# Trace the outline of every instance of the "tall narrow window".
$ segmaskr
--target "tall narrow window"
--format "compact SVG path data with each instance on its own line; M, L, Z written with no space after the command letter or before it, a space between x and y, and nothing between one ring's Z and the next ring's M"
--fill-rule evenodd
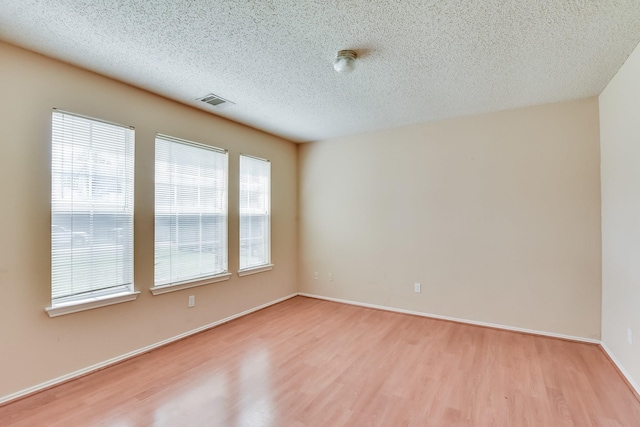
M133 193L134 171L134 129L72 114L54 110L52 114L51 189L52 302L49 315L57 315L55 308L99 300L133 291Z
M240 155L240 204L239 208L240 214L240 272L252 270L261 271L271 268L270 247L270 161L242 155Z
M155 287L151 290L162 294L162 289L171 286L187 285L197 282L201 284L217 281L216 276L224 275L228 271L227 228L227 192L228 164L227 151L162 135L156 137L155 172Z

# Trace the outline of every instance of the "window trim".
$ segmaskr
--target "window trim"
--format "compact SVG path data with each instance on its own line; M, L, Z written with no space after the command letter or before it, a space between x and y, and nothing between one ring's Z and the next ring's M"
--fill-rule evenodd
M135 131L135 127L131 125L126 125L119 123L111 121L90 116L72 112L54 107L51 110L62 114L66 114L85 119L109 125L116 126L129 129Z
M216 275L203 278L191 279L186 281L151 287L150 290L154 296L186 289L205 285L229 280L232 274L228 272L224 272Z
M73 300L46 307L45 310L50 318L78 312L131 301L135 301L140 293L140 291L125 291L119 293L96 296Z
M257 266L256 266L238 270L237 274L241 277L249 275L263 272L272 270L274 266L275 265L271 263L263 265Z
M131 255L130 263L131 273L131 283L93 290L80 295L69 295L53 298L53 278L51 282L50 306L44 308L49 317L54 317L120 303L136 300L140 292L135 290L134 283L135 271L134 255L135 247L133 242L135 231L134 223L135 215L135 127L130 125L126 125L53 107L51 115L50 154L51 179L50 192L50 200L52 200L51 212L53 216L53 152L55 115L70 116L88 121L116 127L131 131L131 184ZM53 263L53 242L50 247L50 257ZM53 228L52 217L50 221L51 230L50 237L52 239ZM53 266L49 271L53 273Z
M155 265L154 268L154 285L148 290L155 296L186 289L205 285L229 280L231 276L229 269L229 221L230 217L229 212L229 150L213 146L160 133L156 133L154 140L154 152L157 145L158 138L165 141L184 144L192 147L204 149L225 155L226 163L226 186L225 190L226 198L226 228L224 246L226 250L226 269L213 275L191 278L183 281L171 282L159 285L155 285ZM155 229L156 208L154 200L154 227ZM155 247L156 243L154 233L154 259L155 257ZM156 183L154 176L154 192ZM154 153L154 164L156 154Z
M268 226L269 252L268 259L265 264L257 265L239 269L237 273L239 277L245 276L272 270L275 265L273 262L272 251L273 247L272 242L272 162L268 159L263 158L256 156L240 153L238 159L238 203L240 203L240 159L244 157L265 162L269 164L269 186L268 190L269 196ZM240 206L238 206L238 240L240 240L240 221L241 215L240 210ZM242 255L240 251L240 245L239 243L238 252L238 265L240 265Z

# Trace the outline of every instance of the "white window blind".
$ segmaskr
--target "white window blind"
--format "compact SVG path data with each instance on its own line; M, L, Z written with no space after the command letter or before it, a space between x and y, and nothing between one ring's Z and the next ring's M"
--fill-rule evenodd
M133 191L134 169L134 129L55 110L52 114L51 194L52 290L52 306L89 298L133 290Z
M270 264L270 161L242 155L240 155L240 196L239 200L240 222L240 271Z
M227 151L158 134L156 138L155 171L155 286L162 286L202 279L227 272L228 259L227 240L227 194L228 162Z

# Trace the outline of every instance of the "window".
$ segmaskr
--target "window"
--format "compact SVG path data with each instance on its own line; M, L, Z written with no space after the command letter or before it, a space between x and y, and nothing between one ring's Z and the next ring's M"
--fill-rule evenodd
M240 195L239 199L240 205L240 274L251 272L257 272L271 269L270 246L270 161L242 155L240 155Z
M228 279L227 220L227 192L228 164L227 151L162 135L156 137L155 172L155 285L151 292L156 294Z
M132 300L127 296L133 295L133 191L134 169L134 129L55 110L52 115L51 195L52 306L46 309L51 317L58 315L114 303L110 298L117 297Z

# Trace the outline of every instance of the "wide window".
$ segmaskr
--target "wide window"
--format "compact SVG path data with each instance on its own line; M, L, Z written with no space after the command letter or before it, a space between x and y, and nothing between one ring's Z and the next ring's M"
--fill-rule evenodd
M262 159L240 155L240 195L239 199L240 225L240 272L247 271L262 271L271 267L270 246L270 162Z
M228 162L227 151L162 135L156 137L155 172L155 282L154 293L163 293L162 288L191 284L196 281L200 284L209 283L228 271L227 229L227 194Z
M84 303L133 292L133 191L134 169L134 129L55 110L52 114L51 191L52 306L48 310L50 315L62 314L56 308Z

